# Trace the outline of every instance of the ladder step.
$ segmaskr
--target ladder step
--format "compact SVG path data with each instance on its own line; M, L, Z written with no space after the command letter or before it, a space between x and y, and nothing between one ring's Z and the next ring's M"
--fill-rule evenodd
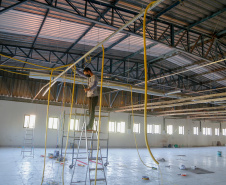
M96 181L106 181L106 179L104 178L98 178L100 179L96 179ZM90 179L90 183L91 182L95 181L95 179Z
M69 183L71 184L74 184L86 182L87 181L78 181L74 182Z
M96 157L89 157L89 160L96 160ZM102 157L98 157L98 160L102 160Z
M73 159L87 159L87 157L77 157L79 158L74 157Z
M90 171L94 171L96 169L94 168L89 168ZM97 168L97 170L104 170L104 168Z

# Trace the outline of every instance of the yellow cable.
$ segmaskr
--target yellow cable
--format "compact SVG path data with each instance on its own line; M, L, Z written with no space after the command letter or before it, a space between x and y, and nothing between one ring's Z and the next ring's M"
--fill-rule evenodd
M18 59L5 55L4 55L0 53L1 56L12 59L13 60L14 60L24 63L38 67L43 68L45 69L36 69L37 70L42 70L46 69L47 70L52 70L52 69L56 71L58 71L58 69L70 66L71 65L73 64L69 64L53 68L51 68L43 66L36 64L35 64L28 62ZM19 68L18 66L17 68Z
M73 87L72 91L71 106L69 119L68 128L67 138L66 142L65 151L63 163L62 178L63 185L64 185L64 173L65 161L66 155L68 144L69 137L70 127L70 122L72 113L73 105L74 97L75 83L75 75L76 73L74 68L74 76Z
M145 76L145 96L144 113L144 130L146 146L153 160L157 165L159 164L157 160L154 157L150 149L147 136L147 88L148 90L147 84L148 76L147 65L147 61L146 44L146 30L145 32L146 24L146 16L148 9L156 2L152 2L146 7L144 15L143 28L143 33L144 49L144 62L145 72L144 70Z
M20 75L29 76L29 74L22 73L11 71L4 69L0 68L0 70L5 71L10 73L19 74Z
M105 55L104 51L104 47L102 44L102 54L103 52L102 59L102 64L101 79L100 94L99 110L99 119L98 132L98 136L97 151L96 161L95 176L95 185L96 185L97 173L98 157L99 152L99 148L100 140L99 142L100 136L101 120L101 114L102 98L102 93L103 79L104 63L104 55Z
M144 163L139 153L139 151L137 145L136 135L134 131L134 133L135 143L137 152L140 160L143 164L145 166L149 168L153 168L149 166ZM134 118L133 105L133 101L132 90L132 86L130 86L131 88L131 101L132 111L133 125L134 127Z
M1 56L15 60L20 62L28 64L39 67L47 69L52 70L52 68L50 68L36 64L34 64L29 62L23 61L19 59L18 59L8 56L1 54L0 53Z
M5 65L0 65L0 67L13 68L17 69L21 69L25 70L23 69L30 70L39 70L41 71L46 70L50 70L48 69L44 69L32 68L28 68L15 66Z
M53 70L51 70L50 81L49 85L48 100L47 109L46 122L46 126L45 141L45 148L44 161L44 165L43 169L42 180L41 185L43 184L44 178L45 167L46 157L46 151L47 137L47 133L48 127L49 117L48 119L49 115L49 106L50 102L49 104L50 100L50 94L51 90L50 89L51 85L52 77Z

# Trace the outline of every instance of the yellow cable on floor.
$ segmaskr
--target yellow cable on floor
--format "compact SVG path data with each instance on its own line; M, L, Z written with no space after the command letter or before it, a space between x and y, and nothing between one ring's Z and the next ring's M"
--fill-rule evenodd
M144 130L146 146L152 158L157 165L159 164L157 160L154 157L150 149L147 136L147 91L148 87L147 84L148 76L147 65L147 61L146 44L146 30L145 32L146 26L146 15L148 10L154 3L155 2L151 2L146 8L145 10L143 24L143 33L144 49L144 66L145 72L144 70L145 76L145 96L144 113Z
M49 111L50 93L51 92L50 88L49 88L48 97L47 111L46 120L46 126L45 141L45 149L44 160L44 164L42 178L41 185L43 184L44 178L45 169L46 155L46 151L47 137L48 126L49 120ZM51 85L53 70L51 70L50 81L49 86L50 87Z
M99 119L98 132L98 136L97 151L96 161L95 176L95 185L96 185L97 173L98 157L99 152L100 136L101 120L101 114L102 98L102 93L103 79L104 63L104 55L105 55L104 51L104 47L102 44L102 54L103 52L102 59L102 63L101 78L101 82L100 91L100 95L99 110Z
M69 135L70 129L70 122L72 113L74 97L75 83L75 78L76 70L75 72L76 68L75 66L73 73L74 71L74 77L73 86L72 93L71 106L69 119L68 128L67 138L66 142L65 151L63 163L62 178L63 185L64 185L64 172L65 162L66 154L68 146Z

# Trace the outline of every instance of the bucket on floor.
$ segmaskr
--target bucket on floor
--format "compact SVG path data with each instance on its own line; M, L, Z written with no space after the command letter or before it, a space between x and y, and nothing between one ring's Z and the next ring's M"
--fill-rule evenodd
M221 157L222 155L222 151L218 151L218 156Z

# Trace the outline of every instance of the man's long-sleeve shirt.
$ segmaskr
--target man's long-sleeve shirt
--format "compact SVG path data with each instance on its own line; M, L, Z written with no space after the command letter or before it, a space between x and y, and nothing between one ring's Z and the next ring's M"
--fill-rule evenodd
M93 97L98 96L97 89L98 81L98 77L95 75L90 76L92 77L88 77L78 70L75 71L81 76L88 79L88 88L91 90L87 91L87 97Z

